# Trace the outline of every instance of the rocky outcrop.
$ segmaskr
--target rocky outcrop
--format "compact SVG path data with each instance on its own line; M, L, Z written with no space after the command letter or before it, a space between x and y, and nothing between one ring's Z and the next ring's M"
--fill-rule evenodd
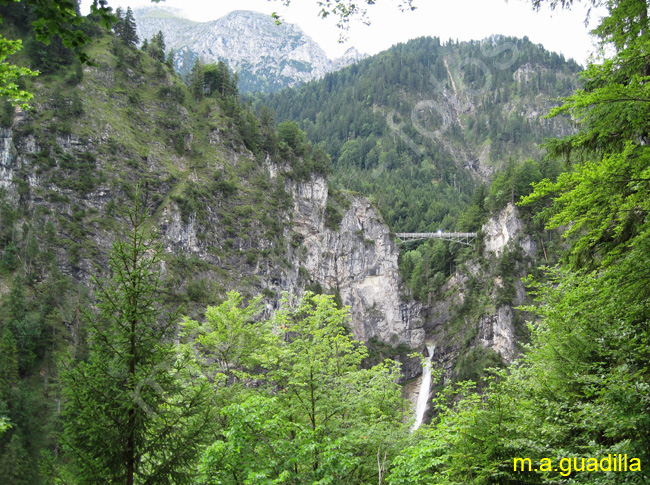
M536 245L530 236L522 234L524 227L523 223L519 217L518 210L511 202L506 207L500 211L483 226L484 240L485 245L484 254L486 257L492 254L499 257L507 247L512 250L518 247L523 250L524 254L529 257L533 257L537 250Z
M477 340L480 345L493 350L507 362L511 362L515 356L516 350L516 345L514 327L514 314L511 306L501 306L494 311L481 316L477 322L478 328L478 333Z
M297 258L296 266L308 272L310 279L325 288L339 293L344 304L350 306L353 333L357 339L368 340L373 337L392 344L404 343L413 349L424 345L424 331L421 318L421 305L411 300L405 300L401 297L404 287L400 276L397 262L399 251L396 243L378 211L364 197L349 195L348 204L336 228L328 227L327 210L329 197L327 183L323 177L314 177L310 182L288 183L293 199L293 208L291 228L301 238L301 246L294 253ZM298 286L299 270L291 275L292 280L290 286Z
M12 133L12 128L0 128L0 187L7 188L11 185L14 173L14 158L15 160Z
M250 11L234 11L219 19L207 22L196 22L183 18L181 12L157 7L144 7L134 11L140 40L149 39L160 30L164 34L167 47L176 50L176 69L182 73L187 73L197 58L205 63L223 61L234 71L238 73L241 92L255 91L270 92L320 78L327 73L357 62L364 57L354 49L349 49L340 59L330 60L320 46L297 26L286 22L276 25L272 16Z
M518 316L514 308L525 302L526 294L521 278L528 274L537 252L537 246L532 238L525 233L525 226L515 205L509 204L496 214L482 227L483 241L483 263L471 259L462 265L441 289L439 297L432 299L424 310L427 341L436 344L437 352L433 361L435 366L442 368L447 379L451 378L463 365L463 360L474 349L492 352L508 364L517 357L517 334ZM507 274L503 274L501 261L513 252L518 254Z
M329 71L335 71L343 68L349 65L354 64L360 61L368 56L359 52L355 47L351 47L346 50L342 56L331 61L330 62Z
M253 221L245 233L224 235L222 220L229 211L234 214L244 208L245 200L219 214L211 205L219 205L226 202L217 198L209 203L200 222L195 212L185 213L170 195L174 187L163 182L157 183L158 195L169 198L167 203L160 205L155 215L158 232L165 253L201 261L203 270L175 283L174 291L183 291L185 285L199 281L224 285L223 292L230 289L245 290L253 294L266 291L267 316L276 308L283 292L301 296L309 284L319 284L325 291L338 293L351 312L351 328L356 338L363 340L374 338L393 344L405 343L412 348L423 346L424 338L420 304L402 297L404 290L398 267L398 246L377 209L366 199L358 195L340 195L337 221L333 224L328 209L332 202L325 177L314 175L309 181L284 181L285 190L291 197L291 204L285 210L268 211L285 227L278 240L269 237L262 226ZM9 197L16 198L16 174L19 167L25 167L28 203L33 209L41 205L56 216L47 216L60 227L60 235L72 244L83 244L93 248L93 256L71 258L67 247L56 248L57 260L63 273L89 285L96 270L92 261L103 266L114 235L95 223L83 225L83 235L73 236L65 228L80 206L109 220L108 207L117 201L121 190L110 183L100 184L92 191L83 194L69 188L58 188L31 168L34 156L41 148L32 134L16 137L12 129L0 129L0 187L9 187ZM101 140L83 142L77 134L53 139L61 155L100 154ZM261 258L254 264L246 260L247 252L253 251L257 254L282 248L285 252L280 262ZM224 151L233 166L251 164L255 160L249 152ZM280 179L284 169L268 161L261 169L272 183ZM217 273L225 267L238 276L226 282ZM41 197L42 192L61 202L54 203ZM106 167L103 162L97 161L98 168ZM152 156L146 163L156 163ZM184 162L182 158L177 162L180 167ZM158 166L151 166L153 174Z
M496 217L491 218L483 227L485 247L484 253L487 255L491 253L497 256L501 255L503 251L523 228L523 224L516 215L516 209L514 205L509 203L506 208L499 212Z

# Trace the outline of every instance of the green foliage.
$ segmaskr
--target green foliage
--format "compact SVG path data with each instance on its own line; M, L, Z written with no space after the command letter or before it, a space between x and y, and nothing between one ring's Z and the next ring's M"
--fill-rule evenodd
M162 63L166 62L165 61L165 47L164 34L160 31L152 37L148 44L146 51L152 58Z
M7 421L5 417L1 416L0 417L0 436L8 429L11 427L9 423Z
M4 327L2 335L0 337L0 401L8 401L11 396L11 390L18 382L18 358L16 342L11 328L8 325Z
M220 61L216 64L211 64L203 65L198 58L195 62L189 75L190 80L189 84L197 100L204 96L211 96L215 95L226 98L237 95L237 79L235 75L231 73L224 62Z
M208 321L229 323L218 323L215 333L200 333L214 340L216 345L205 347L234 350L244 367L261 372L264 378L256 388L248 390L222 409L221 416L224 426L221 437L206 449L200 469L201 481L205 483L238 483L242 481L274 483L365 483L385 474L405 437L406 427L401 421L403 403L396 380L400 371L388 361L369 369L362 369L361 364L367 353L365 347L351 338L344 329L348 310L335 308L333 297L328 295L307 295L301 303L292 308L287 301L271 321L265 325L245 323L256 307L255 301L245 311L234 308L242 299L233 293L220 309L208 309ZM241 326L257 338L254 353L243 333L234 341L230 333ZM234 313L231 319L222 318Z
M527 445L526 435L520 435L519 421L527 410L517 407L527 402L516 401L517 389L510 380L504 382L498 379L492 379L488 393L484 397L473 391L473 383L465 382L453 387L448 387L437 395L432 403L438 415L433 425L420 427L416 435L416 444L406 447L398 458L389 480L391 484L413 484L440 483L453 484L468 483L477 484L500 483L538 483L536 473L513 472L513 457L538 456ZM503 371L496 376L504 377Z
M13 104L18 105L25 110L28 106L27 102L32 98L32 94L24 90L19 88L15 81L22 76L36 76L39 72L5 62L6 58L16 53L22 48L22 43L20 40L12 41L0 36L0 96L5 97Z
M629 281L627 273L619 269L583 275L565 270L552 270L546 283L535 284L539 306L527 308L541 317L531 327L531 343L521 361L507 370L499 371L481 393L471 390L473 384L459 385L457 392L447 387L435 401L436 415L431 426L421 428L417 441L397 459L391 483L522 483L556 483L566 478L572 483L604 484L609 483L645 483L649 478L643 468L640 473L575 472L561 475L562 471L538 472L513 472L513 458L530 457L533 463L539 463L542 458L550 458L556 463L562 458L604 457L622 454L639 458L643 464L648 460L648 436L645 432L650 422L647 410L647 393L637 391L649 387L646 358L650 348L647 333L637 325L643 318L645 304L638 300L637 288L622 285L622 281Z
M90 63L90 58L82 49L91 39L81 28L85 20L77 14L77 4L72 0L62 0L54 3L35 0L25 0L18 6L10 4L18 2L4 0L0 3L5 10L4 15L9 14L9 20L18 20L18 27L25 29L29 20L34 40L46 50L51 46L49 53L54 55L47 62L59 62L68 50L72 49L81 63ZM22 40L10 40L0 34L0 96L5 96L15 104L25 108L32 95L19 87L14 81L22 76L36 76L38 72L25 67L20 67L4 60L21 49ZM115 19L110 8L100 2L93 2L91 9L92 14L104 28L108 28ZM33 42L27 46L32 50L32 58L38 63L37 49ZM43 64L39 69L49 69L50 64ZM45 61L46 57L41 57L40 62Z
M368 354L363 361L363 367L371 367L387 360L394 360L411 352L411 349L405 343L401 343L396 346L393 346L388 343L381 341L375 337L371 337L365 344L368 350Z
M409 251L405 249L399 256L400 271L403 279L415 298L421 301L426 301L429 294L438 292L446 280L456 269L456 259L464 255L465 249L458 244L452 244L438 240L432 240L419 245L414 249Z
M456 224L456 231L461 232L478 232L483 224L487 219L488 211L486 205L486 199L488 195L488 189L486 185L482 184L475 189L469 205L460 216Z
M5 481L8 483L19 485L29 485L35 483L36 478L35 475L36 471L30 466L29 455L25 447L22 436L18 433L14 433L0 461L0 473Z
M182 328L181 337L192 341L192 348L198 353L199 361L203 363L205 373L211 376L215 383L220 383L222 380L229 384L245 380L247 376L245 369L253 369L260 363L255 354L262 346L263 342L262 333L267 330L264 324L256 323L253 319L260 314L261 299L257 298L251 301L246 308L241 308L242 296L236 292L229 292L225 301L219 306L208 307L205 313L206 322L202 323L186 318L181 323Z
M330 169L330 160L328 155L319 147L313 147L307 140L306 134L301 130L296 122L286 121L278 125L276 138L277 142L277 146L272 148L273 153L277 153L282 162L289 162L291 167L291 171L287 173L288 177L299 180L309 180L312 173L318 173L322 175L328 174Z
M474 346L467 351L467 353L460 358L454 370L455 374L455 379L460 382L469 381L481 383L486 376L486 369L503 367L503 362L497 353L490 349L486 349L481 346Z
M461 386L461 393L443 402L431 427L422 429L422 438L397 459L392 483L581 483L598 484L621 483L647 483L650 477L644 464L639 471L623 472L561 470L557 466L560 459L604 458L621 454L648 463L650 446L649 377L647 361L650 350L647 305L650 295L647 283L650 248L648 228L650 164L646 139L648 131L646 81L650 70L647 53L648 4L644 1L606 1L608 12L595 32L613 55L589 66L583 75L584 89L569 97L550 115L569 114L578 122L579 133L548 143L551 154L564 156L571 170L552 181L550 176L535 185L534 191L523 200L553 227L563 227L570 244L566 261L557 268L546 268L542 281L528 280L536 295L536 305L523 308L537 317L529 326L532 339L520 361L506 371L498 371L483 395ZM552 459L556 469L513 473L513 458L529 457L536 466L543 457ZM494 196L517 188L515 172L500 180ZM507 271L514 262L504 256L499 265ZM549 2L553 5L568 5L572 2Z
M343 213L349 208L350 202L347 195L342 191L328 187L328 195L327 204L325 212L325 226L334 231L338 231L343 217Z
M174 330L172 322L163 318L158 293L160 287L159 250L154 244L152 236L145 232L146 219L138 192L135 207L127 216L131 230L126 238L115 242L110 258L111 279L99 284L99 316L87 316L90 333L89 355L86 360L73 363L63 376L65 405L63 410L65 457L61 473L72 476L79 483L96 483L100 481L125 481L131 483L149 480L158 483L187 483L201 443L202 431L211 418L211 409L206 402L207 383L196 375L190 383L188 361L182 355L178 355L170 341Z
M61 153L58 157L58 169L52 177L53 181L63 188L74 190L82 194L86 194L93 191L100 182L100 178L96 175L96 159L94 154L89 152L82 152L73 154Z
M540 181L543 177L539 169L539 164L533 160L528 160L520 164L515 164L512 160L507 164L504 170L498 173L492 182L486 202L487 209L493 213L503 208L509 203L513 204L519 201L521 197L529 194L532 190L531 184Z
M117 19L113 28L116 36L124 42L128 46L135 47L139 41L137 34L137 29L132 10L129 6L125 15L122 14L122 10L118 7L115 13Z

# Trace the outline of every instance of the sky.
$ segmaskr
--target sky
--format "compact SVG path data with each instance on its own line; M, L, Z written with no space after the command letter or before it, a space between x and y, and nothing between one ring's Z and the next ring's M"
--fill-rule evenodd
M381 0L368 8L368 16L371 22L370 27L359 22L351 24L347 42L338 43L340 30L336 28L334 19L320 19L316 0L293 0L288 8L279 0L165 0L161 5L182 9L189 19L201 22L217 19L234 10L251 10L268 14L276 11L285 21L296 24L322 47L330 58L336 58L352 46L361 52L372 55L388 48L397 43L421 36L437 36L444 40L478 40L497 34L519 37L527 36L532 42L542 44L546 49L561 53L585 66L588 56L595 50L589 30L595 26L599 14L592 12L590 25L586 28L587 6L583 3L575 3L571 10L560 10L552 11L547 6L538 12L533 11L530 0L427 0L413 0L418 9L412 12L400 12L397 1ZM107 0L113 8L130 6L134 8L152 4L150 0ZM82 13L87 13L91 0L82 0Z

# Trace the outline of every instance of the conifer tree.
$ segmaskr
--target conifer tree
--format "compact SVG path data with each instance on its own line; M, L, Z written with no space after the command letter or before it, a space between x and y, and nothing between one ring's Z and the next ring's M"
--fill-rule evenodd
M24 440L20 432L14 432L0 460L0 475L5 483L16 485L30 485L34 484L36 479L34 469L31 465L29 456L25 447Z
M0 401L8 401L10 389L18 380L18 364L16 344L13 334L6 325L0 337Z
M176 53L174 49L171 49L167 56L165 60L165 63L170 70L174 71L174 66Z
M153 36L148 44L147 51L152 58L157 60L161 62L165 62L165 47L164 34L160 31Z
M113 31L118 38L123 38L124 29L125 25L124 20L124 14L121 7L118 7L115 12L116 21L113 27Z
M58 473L73 477L77 483L188 483L203 434L207 430L212 411L207 404L207 383L198 376L190 376L187 362L175 353L173 342L173 318L164 319L158 293L160 285L160 249L146 230L146 210L138 193L134 208L128 213L129 235L114 243L109 262L111 274L107 281L98 282L98 316L88 314L86 320L90 330L88 358L62 373L64 405L63 415L65 426L63 437L65 464Z
M132 9L128 6L126 14L123 21L123 26L121 38L127 45L131 46L135 46L139 41L137 34L137 29Z
M194 63L189 73L188 78L188 82L191 92L193 96L196 101L200 101L203 97L204 91L204 69L202 64L199 58L197 58Z

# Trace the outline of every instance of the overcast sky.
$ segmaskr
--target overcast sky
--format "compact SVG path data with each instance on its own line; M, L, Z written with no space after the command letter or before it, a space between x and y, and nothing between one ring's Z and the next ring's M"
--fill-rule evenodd
M385 50L394 44L425 35L440 37L443 41L450 38L460 40L483 39L495 33L519 37L528 36L533 42L542 44L549 50L562 53L584 65L589 55L594 49L592 39L588 33L598 16L592 14L592 23L589 28L584 26L587 10L584 4L578 3L569 11L558 10L554 12L547 8L539 12L533 12L529 0L476 0L415 0L416 10L412 12L400 12L395 1L381 0L375 5L367 8L372 25L353 24L348 34L349 40L343 44L338 43L339 33L333 18L324 20L317 16L318 8L315 0L293 0L289 7L284 7L280 0L167 0L160 4L184 10L187 18L202 22L217 19L234 10L252 10L269 14L276 11L288 22L297 24L324 49L330 58L339 57L349 46L354 46L361 52L372 54ZM134 8L153 4L148 0L108 0L113 8L130 6ZM92 0L82 0L82 12L86 13Z

